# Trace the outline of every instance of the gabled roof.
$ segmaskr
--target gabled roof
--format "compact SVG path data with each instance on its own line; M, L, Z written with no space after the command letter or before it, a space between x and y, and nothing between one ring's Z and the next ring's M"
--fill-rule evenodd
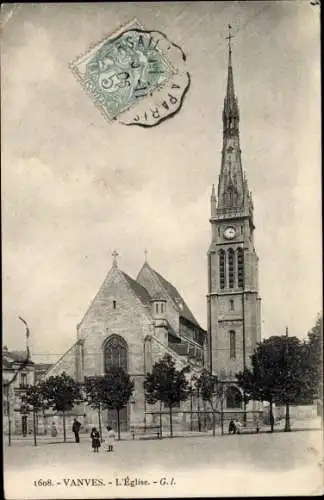
M154 274L162 286L175 303L179 311L180 316L186 319L198 327L201 328L199 324L196 320L189 308L180 294L176 288L160 274L149 266L146 262L145 265L149 267L150 271ZM179 305L182 304L182 307Z
M145 306L150 305L151 299L151 297L146 289L136 281L124 272L122 272L132 290Z

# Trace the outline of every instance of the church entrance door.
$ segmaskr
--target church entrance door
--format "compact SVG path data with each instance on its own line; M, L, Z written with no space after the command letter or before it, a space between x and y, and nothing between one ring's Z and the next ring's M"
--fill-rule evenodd
M124 432L128 431L128 411L127 406L120 411L120 432ZM115 431L116 433L117 431L117 414L116 410L109 410L108 408L107 413L107 425L111 426Z

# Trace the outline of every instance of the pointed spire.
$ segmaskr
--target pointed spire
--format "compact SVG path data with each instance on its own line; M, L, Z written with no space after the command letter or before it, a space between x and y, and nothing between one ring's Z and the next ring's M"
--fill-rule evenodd
M149 262L148 261L147 258L148 254L148 250L145 248L144 252L145 258L145 263Z
M239 113L237 101L235 94L234 85L233 71L232 64L232 54L231 39L234 37L231 33L231 25L228 25L229 33L226 38L228 41L228 64L227 87L226 94L224 102L223 117L223 130L224 136L229 137L238 136L239 132L238 127L239 117Z
M212 191L211 196L212 199L216 199L215 189L215 185L213 183L212 187Z
M232 55L231 40L233 37L233 35L231 35L231 25L228 25L229 35L225 38L228 39L228 71L227 88L226 99L229 104L234 103L235 99L234 82L233 76L232 61Z
M117 258L119 255L117 251L115 249L112 253L113 260L113 264L112 264L114 268L117 268L118 266Z

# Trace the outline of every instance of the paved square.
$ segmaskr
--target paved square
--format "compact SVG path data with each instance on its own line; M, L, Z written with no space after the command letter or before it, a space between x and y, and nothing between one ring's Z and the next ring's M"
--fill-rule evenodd
M84 436L81 443L40 444L37 448L26 444L14 444L11 448L5 447L5 490L7 499L52 498L94 498L123 497L210 496L314 494L320 492L323 484L322 455L322 431L301 431L288 433L266 433L250 435L205 437L192 437L157 440L118 441L114 453L105 453L102 448L99 454L92 453L90 446L90 440Z

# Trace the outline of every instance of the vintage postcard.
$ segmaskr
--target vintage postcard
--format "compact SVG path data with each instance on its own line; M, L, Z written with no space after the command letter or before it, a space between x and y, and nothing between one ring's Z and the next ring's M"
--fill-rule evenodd
M138 2L3 4L1 8L1 37L3 321L2 370L4 493L6 500L207 497L235 497L317 495L323 493L323 367L320 129L320 0L286 1Z

